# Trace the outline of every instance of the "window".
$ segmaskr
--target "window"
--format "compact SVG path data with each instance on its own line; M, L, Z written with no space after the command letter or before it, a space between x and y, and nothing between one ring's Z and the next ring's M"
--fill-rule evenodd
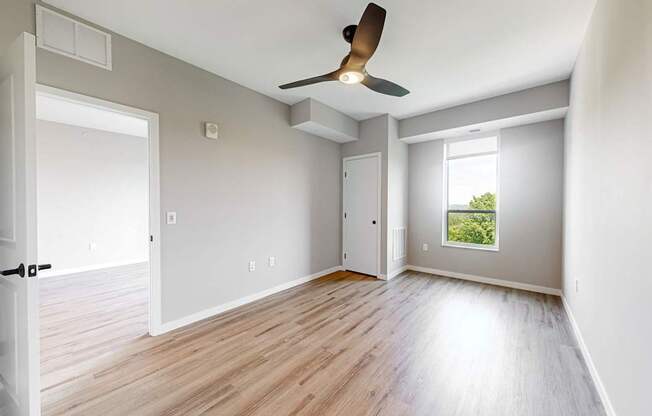
M492 136L473 139L447 141L445 145L445 152L444 173L445 181L443 227L443 244L449 246L475 248L494 250L498 250L498 219L497 210L498 202L497 181L498 171L499 141L498 136Z

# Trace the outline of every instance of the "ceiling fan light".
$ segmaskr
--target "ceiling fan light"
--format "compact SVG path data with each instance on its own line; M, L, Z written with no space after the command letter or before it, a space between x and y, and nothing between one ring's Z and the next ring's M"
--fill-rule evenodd
M355 84L359 83L364 79L364 75L362 73L355 71L348 71L339 75L339 79L342 83L349 84Z

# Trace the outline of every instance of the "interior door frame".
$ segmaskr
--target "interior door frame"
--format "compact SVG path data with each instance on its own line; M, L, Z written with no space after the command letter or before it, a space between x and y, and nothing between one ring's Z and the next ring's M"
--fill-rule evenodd
M162 334L161 263L161 228L159 154L159 115L152 112L100 99L37 83L36 88L37 93L80 104L139 118L148 121L149 132L148 137L148 165L149 187L147 196L149 208L149 233L150 237L149 248L149 300L148 304L149 312L148 320L149 334L153 336Z
M346 203L345 194L346 179L345 175L346 169L346 162L359 159L374 158L377 160L377 182L378 186L377 199L377 223L381 226L378 228L376 245L377 247L376 254L377 258L376 265L376 277L382 280L383 278L381 271L381 243L383 226L382 217L382 152L373 152L364 154L346 157L342 158L342 212L341 216L342 220L342 251L341 256L343 268L344 266L345 233L346 223L344 216Z

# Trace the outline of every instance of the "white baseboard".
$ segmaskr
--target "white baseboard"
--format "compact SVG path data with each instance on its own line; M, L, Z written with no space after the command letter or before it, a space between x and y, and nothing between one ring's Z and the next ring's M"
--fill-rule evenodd
M409 265L405 269L426 273L464 280L511 288L546 294L558 296L562 295L561 290L547 287L528 284L493 278L479 276L441 270L417 266Z
M581 352L583 356L600 397L606 412L608 416L617 416L604 386L587 347L579 327L565 296L562 293L562 302L570 322Z
M384 280L390 280L395 277L408 270L409 266L407 265L405 265L393 271L389 273L388 272L387 278Z
M134 265L148 262L148 259L140 259L136 260L132 260L126 261L105 263L74 268L62 269L53 269L37 273L39 278L46 278L67 275L87 272L100 270L131 265Z
M233 301L210 308L170 322L164 323L158 328L150 331L151 336L155 336L163 334L179 328L202 320L261 299L277 293L308 282L337 271L343 270L342 266L336 266L271 288L237 299Z

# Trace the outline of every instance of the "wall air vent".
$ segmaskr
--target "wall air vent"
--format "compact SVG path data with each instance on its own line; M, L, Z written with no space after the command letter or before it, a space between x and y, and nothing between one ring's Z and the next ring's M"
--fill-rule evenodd
M392 243L392 248L393 256L392 254L393 261L396 261L406 257L407 253L407 231L405 227L399 227L393 229Z
M36 20L37 46L41 48L112 71L111 50L111 36L106 33L36 4Z

